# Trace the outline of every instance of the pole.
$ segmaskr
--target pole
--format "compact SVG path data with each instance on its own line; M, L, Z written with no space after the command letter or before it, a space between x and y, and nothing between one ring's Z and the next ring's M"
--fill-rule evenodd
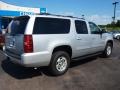
M114 4L113 2L114 8L114 16L111 18L113 18L113 22L115 22L116 16L116 5L120 2L115 2Z

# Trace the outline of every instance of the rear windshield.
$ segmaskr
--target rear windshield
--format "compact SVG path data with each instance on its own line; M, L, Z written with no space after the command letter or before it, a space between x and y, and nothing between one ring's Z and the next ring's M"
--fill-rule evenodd
M10 30L8 30L8 33L13 34L24 34L26 26L30 17L28 16L23 16L15 18L14 18L12 22L11 21Z
M34 29L33 34L64 34L69 33L70 29L70 20L69 19L65 19L51 18L47 18L37 17L35 20Z

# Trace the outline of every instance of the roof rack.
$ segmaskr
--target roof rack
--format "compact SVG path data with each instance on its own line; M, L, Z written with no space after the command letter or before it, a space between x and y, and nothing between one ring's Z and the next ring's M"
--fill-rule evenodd
M86 18L82 18L71 16L59 15L47 13L41 13L36 15L49 15L56 16L65 17L74 18L86 20L84 19Z

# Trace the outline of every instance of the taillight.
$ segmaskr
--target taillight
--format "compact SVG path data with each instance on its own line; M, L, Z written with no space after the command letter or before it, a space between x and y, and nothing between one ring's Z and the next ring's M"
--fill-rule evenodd
M2 41L2 36L0 34L0 44Z
M5 39L4 41L4 35L0 35L0 43L4 43Z
M24 51L25 53L29 53L33 52L33 40L32 35L25 35L24 38Z

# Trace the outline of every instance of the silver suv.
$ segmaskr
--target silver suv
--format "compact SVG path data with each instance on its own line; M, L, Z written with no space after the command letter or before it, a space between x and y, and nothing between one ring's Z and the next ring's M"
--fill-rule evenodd
M6 34L5 41L5 52L8 57L14 62L18 64L22 65L26 67L32 67L49 66L49 68L53 75L59 75L63 74L68 70L71 60L80 60L80 58L87 57L93 55L99 54L103 54L103 56L108 57L111 55L112 51L113 43L113 39L111 35L107 33L104 33L97 25L92 22L87 22L86 20L74 17L61 16L53 15L35 15L31 16L22 16L14 18L11 22L8 27L8 34Z

